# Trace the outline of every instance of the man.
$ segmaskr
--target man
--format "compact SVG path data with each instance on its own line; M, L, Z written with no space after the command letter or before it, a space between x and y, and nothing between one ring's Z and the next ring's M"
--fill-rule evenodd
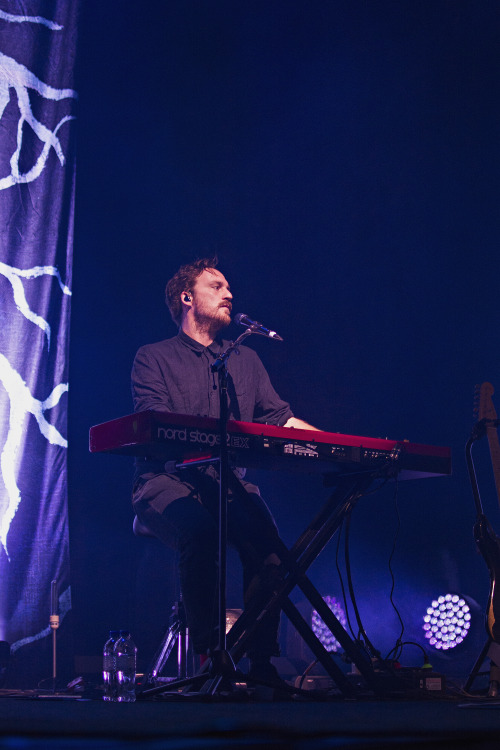
M217 259L203 259L181 267L166 286L166 303L180 332L173 338L141 347L135 357L132 372L132 388L135 412L150 409L207 417L219 417L218 376L211 371L211 365L228 344L219 339L217 334L231 322L232 296L227 280L216 267ZM168 472L163 462L137 458L132 503L137 516L160 540L178 549L182 594L192 643L203 664L205 656L217 643L217 622L218 486L216 469L212 466ZM228 541L237 548L243 567L245 602L249 603L262 589L262 581L280 565L278 538L275 523L256 486L241 479L232 478L228 507ZM314 429L305 422L294 417L289 405L278 397L258 356L252 349L242 346L227 361L228 381L229 419L266 423L281 426ZM277 635L279 616L267 616L262 622L248 651L251 678L268 680L279 677L270 662L271 656L278 654ZM234 490L234 481L240 481L247 495Z

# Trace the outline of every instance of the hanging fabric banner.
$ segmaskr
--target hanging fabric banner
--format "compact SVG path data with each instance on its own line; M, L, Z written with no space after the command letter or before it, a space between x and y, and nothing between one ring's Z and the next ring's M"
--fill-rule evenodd
M9 642L13 655L50 635L49 615L54 608L62 621L71 606L69 564L66 458L69 326L70 313L75 171L74 137L76 93L73 84L78 3L73 0L0 0L0 461L0 640Z

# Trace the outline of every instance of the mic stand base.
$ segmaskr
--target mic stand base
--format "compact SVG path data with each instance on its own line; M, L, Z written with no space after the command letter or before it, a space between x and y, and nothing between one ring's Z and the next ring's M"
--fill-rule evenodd
M209 672L210 676L221 675L221 676L230 678L236 676L236 667L232 658L228 650L221 650L217 647L210 655L211 664L210 665Z

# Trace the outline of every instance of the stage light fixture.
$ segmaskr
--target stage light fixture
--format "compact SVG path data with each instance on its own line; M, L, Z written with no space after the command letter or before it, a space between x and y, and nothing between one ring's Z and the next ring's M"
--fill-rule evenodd
M469 633L471 622L471 610L465 599L457 594L448 593L434 599L424 615L423 629L430 646L437 650L450 650L461 644Z
M314 633L325 649L329 652L336 652L342 649L340 645L319 615L316 610L313 610L311 618L311 626ZM347 619L343 608L335 597L327 595L322 598L341 624L344 629L347 625Z

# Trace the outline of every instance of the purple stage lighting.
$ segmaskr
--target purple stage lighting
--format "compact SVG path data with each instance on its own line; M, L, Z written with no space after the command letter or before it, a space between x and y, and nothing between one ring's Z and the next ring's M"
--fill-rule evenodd
M423 618L423 628L426 639L428 639L429 645L438 650L448 650L454 648L462 643L468 634L471 624L471 613L470 608L464 598L456 594L447 593L432 601Z
M314 633L328 652L336 652L340 650L340 645L324 622L314 609L311 618L311 626ZM340 623L345 628L347 624L345 613L341 605L334 597L326 595L323 599Z

